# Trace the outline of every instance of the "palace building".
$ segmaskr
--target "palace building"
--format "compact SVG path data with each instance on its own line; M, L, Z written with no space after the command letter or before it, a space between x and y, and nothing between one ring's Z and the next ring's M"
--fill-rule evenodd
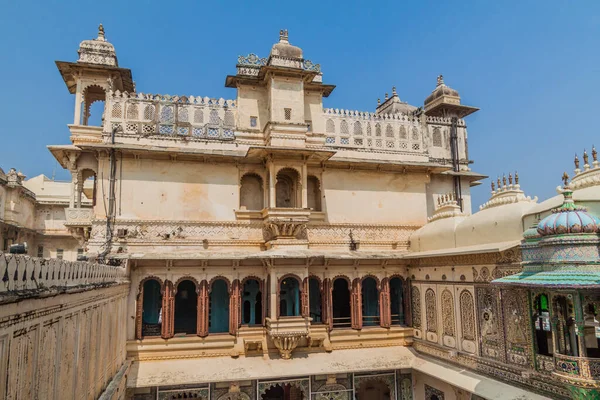
M566 176L557 196L540 203L522 190L517 172L492 182L490 200L472 213L470 189L487 177L471 169L467 130L468 116L479 109L461 103L461 95L440 76L421 106L402 101L395 88L367 112L323 107L323 98L334 92L319 64L309 60L283 29L268 54L240 56L225 80L232 99L185 95L152 94L137 90L131 70L121 67L101 25L96 39L82 41L77 62L55 62L75 103L68 144L47 146L59 163L71 172L72 180L41 204L15 171L0 175L0 199L11 197L11 212L0 216L0 225L15 244L24 239L11 215L28 201L31 226L42 226L49 203L61 214L55 228L64 234L64 251L81 257L61 260L53 250L36 250L36 245L57 248L56 240L29 228L29 255L0 254L0 375L0 398L205 399L283 400L342 399L492 399L597 398L600 394L600 218L600 167L595 149L576 164L573 180ZM41 177L29 185L37 190L47 181Z

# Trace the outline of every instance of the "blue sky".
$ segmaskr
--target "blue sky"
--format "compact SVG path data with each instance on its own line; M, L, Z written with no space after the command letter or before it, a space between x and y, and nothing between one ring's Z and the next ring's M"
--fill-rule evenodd
M437 74L443 73L447 84L460 92L463 103L482 108L468 119L470 156L474 161L473 170L493 177L518 169L523 190L542 199L554 195L563 171L573 172L573 155L600 143L596 118L600 104L600 1L470 1L312 2L126 1L4 1L0 8L0 45L3 61L0 65L2 80L0 166L6 170L13 166L31 177L41 173L51 176L55 169L57 179L67 178L45 147L49 144L69 144L68 124L73 120L73 102L54 64L55 60L76 61L79 41L96 37L98 23L103 22L108 40L116 46L120 66L132 69L138 91L146 92L233 98L236 91L224 87L225 76L235 72L236 56L253 52L266 57L281 28L289 29L290 42L303 48L305 57L322 65L325 82L338 85L324 106L373 112L377 99L396 86L401 99L419 106L434 87ZM489 179L473 190L475 206L489 198Z

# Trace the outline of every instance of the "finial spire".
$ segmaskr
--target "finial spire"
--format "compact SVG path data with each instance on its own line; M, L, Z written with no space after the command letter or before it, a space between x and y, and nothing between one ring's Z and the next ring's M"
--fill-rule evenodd
M495 190L495 184L493 180L491 182L491 191L494 192Z
M499 190L501 187L501 181L499 175L497 178L497 186Z
M589 158L587 153L585 149L584 148L583 156L584 166L587 165L588 165Z
M387 101L389 97L388 93L386 91L385 96L385 100Z
M579 169L580 167L580 162L578 157L577 154L575 154L574 163L576 169Z
M518 173L519 172L515 171L515 184L518 185L519 183L519 178Z
M562 179L565 187L568 186L569 175L565 172L564 172L562 176Z
M593 147L592 145L592 153L593 161L596 162L598 161L597 156L597 152L594 145Z
M392 96L397 96L397 93L396 88L394 85L392 88Z
M381 99L379 98L378 97L377 102L378 106L382 105L381 104Z
M441 73L439 76L438 74L437 81L437 85L435 86L439 86L444 84L443 76Z
M102 23L100 23L98 29L98 36L97 40L105 41L105 33L104 28Z
M503 186L506 186L507 183L506 179L506 175L503 174L502 183L503 181Z
M287 29L284 29L280 30L280 42L287 43L289 43L288 38L288 31Z
M510 185L514 184L513 183L513 180L512 173L509 173L508 180Z

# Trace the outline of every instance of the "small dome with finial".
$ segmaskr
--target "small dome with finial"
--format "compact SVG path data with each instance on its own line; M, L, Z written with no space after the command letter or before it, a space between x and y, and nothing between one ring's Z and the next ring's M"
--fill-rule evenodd
M280 38L279 42L273 45L270 55L273 56L277 56L281 57L303 59L303 54L302 49L296 46L290 45L288 38L288 33L287 29L283 29L285 30L280 30Z
M564 197L563 203L559 208L552 210L552 213L540 221L537 227L537 232L542 236L564 234L587 233L597 233L600 227L600 219L588 213L586 209L581 207L577 207L574 202L572 196L573 192L568 183L569 176L565 172L562 177L564 184L562 193Z
M105 65L107 66L118 67L118 63L115 49L113 45L106 40L103 24L100 24L98 30L98 37L95 39L81 41L78 52L79 56L78 63L83 63Z
M459 94L456 90L451 88L445 84L443 79L443 75L439 75L437 78L437 83L436 87L432 92L425 100L424 105L427 106L428 104L441 97L444 96L456 97L460 103L460 98Z

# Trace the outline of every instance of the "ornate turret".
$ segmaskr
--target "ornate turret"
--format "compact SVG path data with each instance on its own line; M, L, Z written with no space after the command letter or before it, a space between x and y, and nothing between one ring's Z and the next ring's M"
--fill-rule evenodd
M376 114L412 114L418 108L403 101L399 98L395 85L392 89L392 95L390 98L386 92L385 95L385 99L382 104L379 98L376 109Z
M445 84L442 74L437 77L437 85L430 95L425 100L424 104L425 114L433 116L440 116L447 117L454 116L461 118L479 110L479 108L462 105L460 100L460 96L457 90L453 89Z
M302 49L296 46L290 45L288 38L288 33L287 29L283 29L285 30L280 30L280 37L279 42L274 44L271 50L270 56L277 56L289 58L293 58L302 59L303 55Z
M100 23L98 30L98 37L95 39L82 41L78 50L79 56L78 63L82 63L95 64L118 67L118 62L114 46L106 40L103 25Z

